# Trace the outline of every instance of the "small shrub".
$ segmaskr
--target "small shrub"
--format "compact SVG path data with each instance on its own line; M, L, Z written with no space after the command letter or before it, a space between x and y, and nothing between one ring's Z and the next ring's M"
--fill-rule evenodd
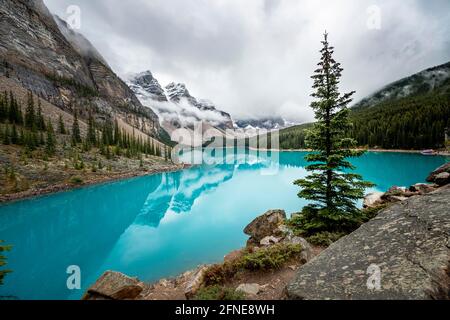
M287 244L277 244L267 248L263 248L256 251L252 253L248 253L244 255L241 259L240 263L243 268L249 270L267 270L278 269L284 265L288 261L300 253L302 249L300 245Z
M206 271L204 277L206 286L215 285L224 283L228 279L233 278L235 274L239 271L239 264L235 261L228 261L221 264L217 264L210 267Z
M245 294L241 292L236 292L235 290L216 285L205 287L200 289L194 297L194 300L241 300L245 299Z
M305 239L310 243L314 245L327 247L341 238L347 234L345 233L333 232L329 232L325 231L324 232L320 232L310 236Z
M362 210L362 217L361 219L363 223L367 222L372 219L376 217L380 211L386 208L390 205L390 203L386 203L384 204L383 204L373 208L366 208Z
M73 184L81 184L83 183L83 179L81 177L75 176L71 178L70 181Z
M302 249L300 245L288 244L277 244L270 247L259 249L255 251L246 251L241 257L234 260L211 266L205 273L204 277L206 286L210 286L224 283L228 280L231 279L239 272L247 270L252 271L266 271L280 268L287 262L299 254Z

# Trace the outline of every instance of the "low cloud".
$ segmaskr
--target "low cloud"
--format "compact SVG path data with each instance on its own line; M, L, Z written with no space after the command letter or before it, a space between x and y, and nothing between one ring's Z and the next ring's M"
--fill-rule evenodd
M315 0L302 1L292 0L138 0L130 1L108 0L44 0L52 12L67 18L66 7L76 4L81 8L81 31L92 43L120 76L149 69L163 85L173 81L185 83L194 96L208 98L236 118L281 116L291 121L304 122L313 119L313 114L309 107L312 81L310 77L319 59L320 40L325 29L330 33L330 41L336 48L336 58L345 67L341 84L342 91L357 90L356 99L360 99L388 83L431 66L450 61L450 42L448 38L450 31L450 2L446 0L409 0L403 1L381 0L359 0L337 1ZM380 29L370 29L367 25L369 15L368 8L374 5L380 9Z

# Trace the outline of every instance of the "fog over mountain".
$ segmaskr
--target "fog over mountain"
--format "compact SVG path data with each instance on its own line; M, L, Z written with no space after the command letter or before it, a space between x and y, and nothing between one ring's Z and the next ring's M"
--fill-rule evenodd
M144 70L151 70L163 88L174 80L188 85L191 95L209 99L236 119L279 118L296 122L310 121L314 115L309 108L312 81L310 77L318 61L321 37L324 30L329 30L331 43L336 47L336 57L345 69L341 85L342 90L357 90L356 100L362 99L386 84L426 68L446 62L450 57L450 41L448 37L450 30L450 2L446 0L427 1L423 0L393 1L387 0L309 1L285 0L216 0L208 1L186 0L138 0L130 1L108 0L44 0L51 12L66 20L68 16L66 10L69 5L78 5L81 10L81 32L98 50L115 72L124 78ZM368 23L379 13L379 28L369 28Z

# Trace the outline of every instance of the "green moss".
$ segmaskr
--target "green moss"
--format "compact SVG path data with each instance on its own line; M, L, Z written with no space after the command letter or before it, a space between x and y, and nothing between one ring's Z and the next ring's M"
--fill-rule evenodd
M194 297L193 300L241 300L245 299L245 294L241 292L237 292L231 288L227 288L217 285L205 287L200 289Z
M81 177L75 176L71 178L70 181L73 184L81 184L83 183L83 179Z

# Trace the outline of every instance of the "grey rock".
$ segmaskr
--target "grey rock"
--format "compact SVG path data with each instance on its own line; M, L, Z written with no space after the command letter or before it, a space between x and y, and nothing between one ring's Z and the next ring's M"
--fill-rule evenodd
M373 192L375 193L371 193L365 196L363 203L363 207L366 208L372 208L377 206L381 204L382 202L382 196L385 194L382 192Z
M260 292L261 288L262 287L258 284L254 283L252 284L242 284L237 287L236 290L237 291L243 292L245 294L249 296L255 296Z
M187 299L189 299L193 298L198 291L202 286L203 285L205 272L208 270L208 266L204 265L205 266L200 266L194 273L188 281L186 287L184 291L184 293Z
M437 174L434 180L437 185L442 186L443 186L450 183L450 173L446 172L442 172L438 174Z
M281 241L284 243L289 244L300 245L302 250L300 254L300 260L302 263L306 263L312 259L314 255L312 246L308 243L308 241L301 237L292 235L288 235Z
M438 187L436 184L429 184L419 183L410 187L409 190L412 192L419 192L419 194L424 194L432 192Z
M450 249L449 245L450 223L450 187L446 186L432 193L410 198L403 202L395 204L381 211L377 217L362 226L356 231L333 244L310 262L300 268L295 278L287 287L287 295L291 299L450 299ZM373 282L378 267L380 271L380 288L371 289L367 284Z
M138 297L143 290L142 284L135 278L131 278L121 273L112 271L106 271L87 291L82 300L95 300L104 299L115 300L134 299Z
M260 245L265 246L270 246L270 245L278 243L280 240L280 239L273 236L267 236L260 241Z
M447 163L439 167L432 172L430 174L427 178L426 180L429 182L434 182L437 175L444 172L450 173L450 162Z

